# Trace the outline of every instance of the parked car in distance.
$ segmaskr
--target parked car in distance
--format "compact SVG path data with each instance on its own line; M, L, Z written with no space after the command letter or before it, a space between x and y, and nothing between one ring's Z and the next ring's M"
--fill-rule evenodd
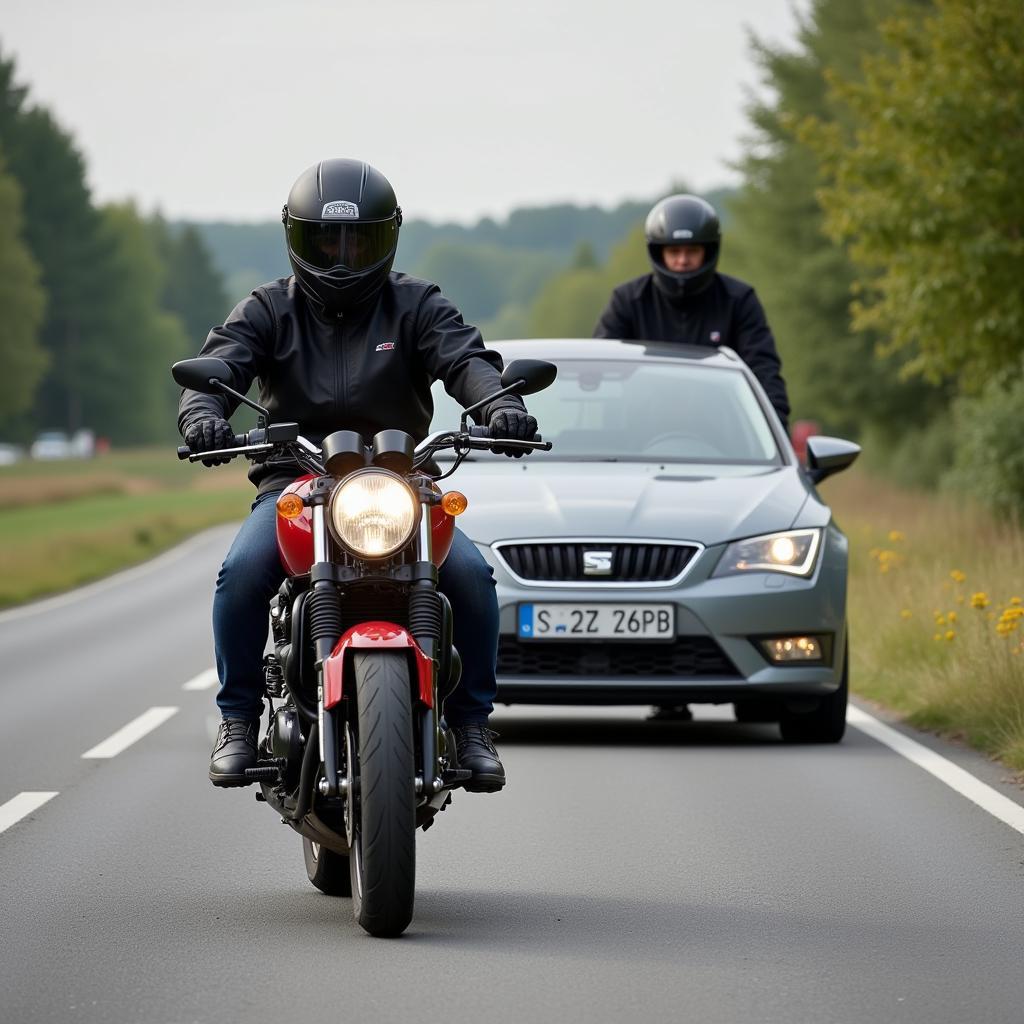
M67 434L62 431L46 431L39 434L32 444L29 451L31 458L39 460L50 460L65 459L71 457L71 446Z
M24 456L24 449L17 445L5 443L0 443L0 466L9 465L13 464L21 460Z
M52 460L76 458L91 458L95 453L96 443L93 431L88 429L79 429L69 438L64 431L47 431L40 433L30 448L30 455L33 459L44 460Z
M498 700L502 703L607 705L649 704L670 712L692 703L732 703L740 721L776 721L788 742L837 742L844 733L847 702L847 542L815 484L853 462L860 449L847 440L809 437L804 468L755 376L733 351L658 343L585 339L500 342L491 345L506 359L541 358L558 364L556 383L527 401L553 451L523 458L514 474L492 454L474 455L460 473L459 488L469 497L469 510L459 523L494 569L499 603ZM453 400L437 388L435 426L444 426L458 417Z

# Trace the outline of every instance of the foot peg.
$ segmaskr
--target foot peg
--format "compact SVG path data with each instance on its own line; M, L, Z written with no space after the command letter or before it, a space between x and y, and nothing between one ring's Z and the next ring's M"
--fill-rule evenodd
M445 769L442 774L442 781L445 788L458 788L471 779L473 774L472 771L464 769Z
M244 773L247 784L262 782L281 782L283 768L285 763L283 759L273 759L266 761L260 761L256 767L246 769Z

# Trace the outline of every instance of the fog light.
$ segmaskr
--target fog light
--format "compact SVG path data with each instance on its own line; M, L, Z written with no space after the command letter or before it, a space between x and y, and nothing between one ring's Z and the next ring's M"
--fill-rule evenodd
M830 636L803 635L800 636L776 637L758 640L758 642L767 659L774 663L820 663L828 661L830 654Z

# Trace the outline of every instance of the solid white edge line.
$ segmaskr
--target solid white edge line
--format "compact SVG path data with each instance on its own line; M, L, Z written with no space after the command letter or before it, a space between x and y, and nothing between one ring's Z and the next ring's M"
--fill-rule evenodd
M57 792L36 792L26 791L19 794L0 806L0 834L5 831L23 818L37 810L58 794Z
M108 738L81 755L82 759L112 758L153 730L179 711L179 707L153 707L128 723Z
M200 691L209 689L218 684L219 678L216 669L212 668L208 668L183 684L182 689L188 691Z
M948 759L887 725L857 707L850 705L847 712L847 722L915 764L1013 829L1024 835L1024 807L1000 793Z

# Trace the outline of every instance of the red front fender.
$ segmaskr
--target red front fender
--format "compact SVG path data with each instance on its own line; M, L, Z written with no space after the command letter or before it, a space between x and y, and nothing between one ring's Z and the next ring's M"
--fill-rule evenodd
M325 661L323 667L324 697L324 708L329 709L341 702L346 671L353 651L369 649L385 650L404 649L412 652L419 684L419 699L429 707L433 705L433 662L423 653L407 630L395 624L384 621L369 621L350 628L339 640L332 653Z

